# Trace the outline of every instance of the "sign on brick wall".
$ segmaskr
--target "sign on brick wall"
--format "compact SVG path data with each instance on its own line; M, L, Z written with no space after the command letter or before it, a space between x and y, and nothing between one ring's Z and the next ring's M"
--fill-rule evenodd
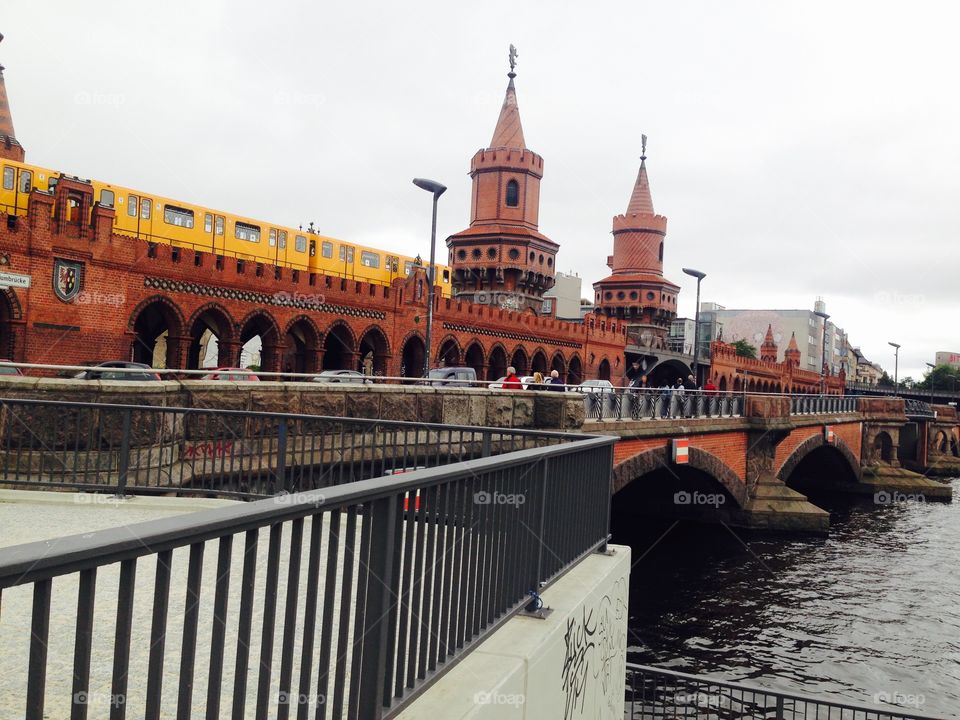
M672 456L674 464L688 464L689 460L689 438L676 438L672 440Z

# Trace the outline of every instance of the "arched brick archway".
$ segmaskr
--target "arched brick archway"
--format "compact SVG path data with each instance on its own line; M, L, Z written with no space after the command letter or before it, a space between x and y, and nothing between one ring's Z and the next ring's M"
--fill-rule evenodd
M488 362L489 366L487 380L496 380L505 376L508 363L508 357L505 349L501 344L497 343L490 350Z
M541 348L537 348L531 357L530 368L531 372L539 372L546 375L548 372L547 359L545 351Z
M804 440L790 455L776 472L776 477L786 483L802 461L818 448L825 447L834 450L846 463L849 467L854 480L860 480L862 473L861 465L859 460L841 438L834 436L834 443L828 443L822 434L818 433Z
M320 332L313 320L308 315L301 315L288 322L284 332L284 342L282 366L283 372L300 373L312 373L317 371L318 365L318 355L320 347Z
M605 356L600 362L598 369L598 379L610 381L611 377L611 365L609 360Z
M359 370L356 349L356 338L351 327L346 322L336 321L327 328L324 334L322 346L322 370Z
M187 355L187 369L195 369L228 366L232 364L236 348L235 322L228 311L217 303L207 303L196 310L191 316L187 324L189 332L189 343ZM212 362L204 362L208 357L212 358ZM214 355L211 343L217 349Z
M399 372L402 377L418 378L423 376L425 352L425 343L423 337L416 331L411 331L405 337L400 346L400 365Z
M474 369L478 379L484 379L484 372L485 359L483 346L479 341L473 340L467 347L464 356L464 365Z
M716 456L700 448L690 447L687 465L708 475L721 485L734 499L739 507L743 508L749 498L746 486L735 473ZM613 468L613 492L617 493L631 483L637 481L645 475L664 468L670 468L672 464L668 447L665 446L651 449L629 458Z
M17 360L17 342L19 334L16 329L16 325L22 320L22 310L18 299L12 288L7 288L0 293L0 357L12 360Z
M578 354L574 354L570 359L567 371L566 382L567 385L578 385L582 383L584 378L583 375L582 362Z
M512 353L510 363L516 370L518 376L528 375L529 366L529 360L527 352L523 346L517 346Z
M458 367L462 365L462 350L459 343L455 337L447 335L438 345L435 357L435 366Z
M241 348L236 363L238 367L258 365L260 369L266 372L275 372L279 370L279 350L281 342L281 336L279 326L271 314L263 310L257 310L248 314L240 323L239 341ZM259 339L259 363L256 362L256 342L249 341Z
M184 323L183 315L178 306L165 296L157 295L144 300L135 308L128 321L128 329L134 335L130 357L135 362L140 362L154 367L181 368L180 354Z
M365 373L382 376L387 374L390 355L389 342L385 333L377 324L367 328L361 336L358 350L361 366Z
M566 376L566 360L561 352L557 351L552 357L550 371L556 370L560 379L564 380Z

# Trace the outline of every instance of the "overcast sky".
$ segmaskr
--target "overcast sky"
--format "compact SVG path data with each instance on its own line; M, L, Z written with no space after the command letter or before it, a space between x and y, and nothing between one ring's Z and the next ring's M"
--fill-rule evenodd
M664 274L682 286L679 313L693 317L695 284L680 268L689 265L704 271L703 298L733 308L812 308L816 296L866 355L893 372L891 340L901 343L900 374L918 377L937 350L960 351L957 325L960 209L960 94L957 90L959 5L949 2L499 2L318 3L170 0L162 2L6 3L0 51L18 137L33 163L289 225L316 223L321 233L411 254L428 254L430 198L409 182L414 175L437 179L450 187L440 202L439 241L469 224L469 159L490 141L505 89L509 43L518 46L517 93L527 144L546 159L539 229L560 244L558 270L579 272L586 286L605 276L612 216L625 210L639 162L641 132L649 135L648 166L656 211L669 217Z

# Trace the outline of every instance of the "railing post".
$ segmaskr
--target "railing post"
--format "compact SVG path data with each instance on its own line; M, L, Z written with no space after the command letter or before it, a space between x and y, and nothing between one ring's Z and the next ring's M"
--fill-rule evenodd
M481 449L481 457L490 457L491 453L491 430L483 430L482 434Z
M286 479L286 453L288 429L288 422L286 417L282 417L279 422L278 431L276 474L282 489L292 492L293 488L288 486Z
M117 495L124 498L127 482L127 477L129 470L130 436L132 420L131 416L132 412L129 408L122 411L122 431L120 452L118 462L118 480Z
M543 469L540 482L541 485L539 514L538 531L536 576L534 580L532 589L538 592L543 573L543 564L544 532L546 512L547 484L549 465L549 460L545 457L543 460Z

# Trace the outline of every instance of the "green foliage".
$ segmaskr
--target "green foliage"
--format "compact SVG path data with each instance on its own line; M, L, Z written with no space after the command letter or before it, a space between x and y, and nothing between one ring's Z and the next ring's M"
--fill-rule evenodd
M877 385L881 387L887 387L892 388L894 385L894 380L890 377L886 371L883 372L880 378L877 382Z
M960 389L960 369L947 364L943 364L935 367L927 372L922 380L916 383L915 387L919 389L930 390L947 390L952 391L956 389Z
M732 343L737 356L752 358L757 359L757 348L744 339L739 339Z

